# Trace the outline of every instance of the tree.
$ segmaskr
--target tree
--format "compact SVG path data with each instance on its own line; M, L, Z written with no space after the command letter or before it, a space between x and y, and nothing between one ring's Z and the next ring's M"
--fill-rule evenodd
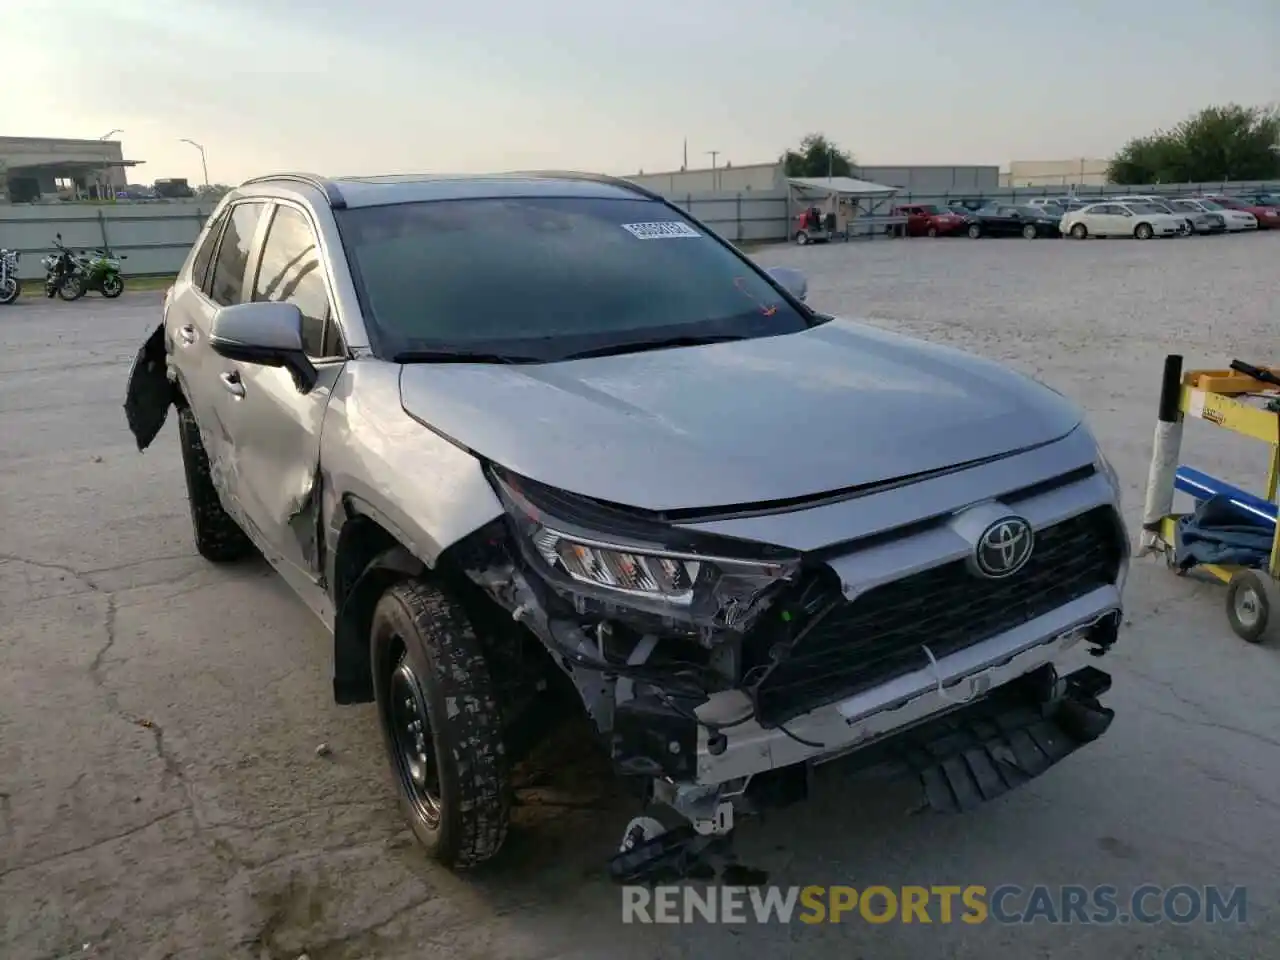
M1245 107L1235 104L1202 109L1167 132L1162 130L1130 141L1112 158L1107 178L1113 183L1202 182L1226 180L1263 180L1280 178L1280 107Z
M784 153L783 158L786 176L793 177L851 176L854 163L853 156L840 148L820 133L811 133L802 138L798 151L788 150Z

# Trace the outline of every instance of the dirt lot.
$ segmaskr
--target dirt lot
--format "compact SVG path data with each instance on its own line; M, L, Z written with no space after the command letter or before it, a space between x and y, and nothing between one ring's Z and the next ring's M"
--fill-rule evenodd
M1249 886L1246 925L951 926L621 927L619 897L600 870L629 812L591 758L564 771L550 761L525 773L524 801L506 856L482 875L462 879L427 865L408 840L392 796L371 709L332 705L324 632L265 567L214 570L194 554L173 427L143 456L134 449L120 407L129 358L158 317L158 294L64 304L29 299L0 312L0 955L10 960L58 957L358 958L738 957L1203 957L1280 957L1280 695L1280 645L1248 647L1229 632L1219 587L1180 580L1150 561L1137 563L1128 592L1128 628L1103 666L1113 672L1117 720L1105 738L1024 789L962 818L908 817L906 791L820 777L818 798L797 817L772 819L741 830L742 856L781 884L1175 884ZM762 251L761 261L805 268L815 305L1007 360L1081 401L1127 485L1129 521L1137 522L1163 353L1180 350L1195 365L1274 360L1280 235L1149 242L901 241ZM1189 427L1185 459L1250 484L1260 483L1264 451L1244 441Z

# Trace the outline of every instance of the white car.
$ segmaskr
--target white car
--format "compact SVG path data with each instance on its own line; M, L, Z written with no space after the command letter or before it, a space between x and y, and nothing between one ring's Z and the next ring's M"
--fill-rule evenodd
M1147 203L1110 201L1092 204L1065 214L1060 221L1060 229L1063 235L1078 239L1085 239L1091 236L1106 237L1131 237L1144 240L1159 237L1179 236L1186 231L1185 219L1162 211L1159 207Z
M1179 204L1187 203L1193 205L1201 211L1210 212L1221 215L1225 222L1227 232L1238 232L1258 229L1258 219L1251 213L1225 207L1208 198L1194 197L1193 198L1179 198Z

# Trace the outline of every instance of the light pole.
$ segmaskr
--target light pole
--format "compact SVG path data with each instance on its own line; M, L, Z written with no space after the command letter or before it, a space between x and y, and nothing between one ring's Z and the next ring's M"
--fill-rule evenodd
M718 190L718 181L716 164L716 160L721 151L717 150L709 150L705 152L711 157L712 186L713 190Z
M187 143L195 147L199 152L201 157L202 169L205 187L210 186L208 174L205 148L200 144L188 138L180 138L180 141Z

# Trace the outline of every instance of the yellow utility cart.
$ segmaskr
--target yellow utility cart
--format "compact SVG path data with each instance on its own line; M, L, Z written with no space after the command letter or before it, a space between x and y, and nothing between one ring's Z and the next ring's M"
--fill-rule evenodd
M1139 555L1162 554L1170 566L1184 571L1178 557L1179 527L1185 515L1172 512L1175 492L1185 492L1202 504L1212 499L1240 520L1239 529L1250 529L1253 547L1236 550L1235 555L1249 557L1249 562L1193 562L1195 567L1227 584L1226 610L1233 632L1251 644L1263 640L1280 576L1280 530L1277 488L1280 484L1280 368L1258 367L1235 360L1227 370L1202 369L1183 371L1181 355L1166 356L1159 411L1145 501ZM1184 419L1196 418L1269 445L1269 467L1266 494L1261 498L1193 468L1178 463Z

